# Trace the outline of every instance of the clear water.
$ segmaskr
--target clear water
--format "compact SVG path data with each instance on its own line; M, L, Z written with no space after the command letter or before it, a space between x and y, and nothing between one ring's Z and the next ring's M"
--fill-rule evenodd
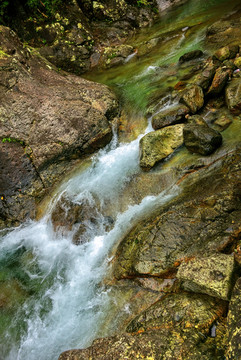
M66 349L86 347L97 337L107 335L102 329L106 318L112 316L108 310L110 301L109 289L102 284L109 268L113 249L134 224L156 207L177 195L180 190L170 182L166 189L155 196L146 193L136 204L122 206L122 195L128 185L140 172L138 163L139 153L139 140L142 135L128 143L119 143L116 134L111 144L91 157L91 165L64 183L55 194L48 206L44 216L38 221L30 221L17 228L2 232L0 246L0 360L49 360L57 359L60 353ZM174 63L183 52L202 46L204 28L231 7L227 1L213 1L205 2L195 0L169 13L151 29L146 29L134 40L136 43L168 33L172 33L165 43L148 56L118 68L88 76L93 79L114 86L131 118L133 113L142 114L157 91L167 86L167 74L176 71ZM84 219L85 231L78 235L76 227L68 228L56 228L53 223L51 214L63 199L74 205L85 206L90 215ZM79 245L74 245L73 236L78 237ZM146 133L151 130L151 126L147 125ZM188 154L184 154L185 162Z

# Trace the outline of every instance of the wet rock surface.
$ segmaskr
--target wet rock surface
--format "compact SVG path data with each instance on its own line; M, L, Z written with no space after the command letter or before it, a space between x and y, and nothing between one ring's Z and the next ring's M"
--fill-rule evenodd
M187 115L189 111L189 110L186 106L181 104L178 104L166 110L162 111L152 117L152 125L155 131L156 130L157 130L167 126L176 124L177 123L185 121L185 115Z
M59 73L37 54L29 53L22 45L14 32L7 28L1 27L0 37L1 41L1 55L0 59L1 73L1 85L0 89L1 103L0 109L1 115L0 137L2 141L1 150L5 171L10 173L10 177L4 176L2 195L13 211L11 218L18 217L23 220L25 215L19 216L12 193L10 194L7 184L13 177L15 172L10 172L13 162L16 161L22 175L15 176L14 186L22 191L22 183L24 182L24 188L32 192L34 188L41 190L50 186L71 167L71 162L75 162L83 155L94 151L107 144L112 139L112 131L111 120L118 114L118 104L114 94L106 86L98 84L64 73ZM29 211L25 210L26 217L34 213L33 197L29 196ZM41 183L37 187L33 182L36 178ZM12 148L7 156L7 147Z
M92 346L84 350L71 350L60 355L59 360L75 359L80 360L91 357L95 359L106 359L121 358L135 359L139 358L163 360L172 359L197 359L201 357L203 359L221 359L222 351L215 349L215 345L219 342L209 336L209 330L212 324L219 316L225 312L226 307L225 303L204 295L188 294L183 293L167 296L159 301L136 318L128 325L127 330L133 334L124 334L110 338L95 340Z
M188 179L189 187L180 195L175 204L171 205L166 209L162 209L160 214L155 214L137 225L125 238L118 247L114 265L114 275L118 278L134 277L143 275L162 276L169 271L175 268L186 258L214 251L220 251L226 248L231 240L230 236L235 227L240 227L240 201L236 194L240 192L240 183L238 179L240 172L239 158L240 152L236 155L230 155L224 160L219 161L205 171L199 170L197 181L195 179L195 173L184 180L185 185Z
M202 155L209 155L215 151L222 143L222 138L221 134L207 126L203 125L191 124L187 124L184 128L183 133L184 143L187 148L190 152L198 153Z

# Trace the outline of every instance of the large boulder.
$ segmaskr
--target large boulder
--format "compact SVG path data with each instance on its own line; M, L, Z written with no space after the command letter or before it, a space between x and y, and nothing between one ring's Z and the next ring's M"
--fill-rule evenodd
M233 79L227 87L225 93L226 91L226 101L229 109L233 114L238 115L241 113L241 79L239 78L235 79Z
M151 169L156 163L164 159L169 155L173 153L175 149L182 145L183 141L183 130L184 124L178 124L171 126L155 131L151 132L144 136L140 141L140 166L145 170Z
M28 159L23 161L32 165L31 172L35 173L35 177L41 179L41 186L47 188L60 178L71 166L71 162L74 162L86 153L90 153L106 145L112 139L112 127L111 122L118 112L118 104L115 96L108 87L85 80L73 75L60 73L36 53L31 53L23 47L15 33L9 29L1 26L0 37L1 48L0 55L1 82L0 91L1 102L0 107L1 118L0 131L0 137L3 143L1 148L4 153L8 142L22 147L22 152L28 154ZM22 154L19 149L16 155L19 159L19 163L22 163ZM10 195L5 191L1 194L6 198ZM6 176L4 188L7 188L7 180ZM15 186L21 188L20 184ZM1 155L6 158L5 154Z
M237 156L229 155L226 160L221 160L209 169L200 170L184 178L180 185L183 190L173 203L163 206L133 228L120 244L117 250L113 270L116 278L126 278L138 276L164 276L177 267L185 259L202 254L207 254L227 249L234 240L232 236L240 226L240 215L241 207L240 198L237 194L241 192L239 177L241 173L240 156L239 151Z
M230 300L230 293L232 289L233 283L232 284L235 265L234 258L232 255L230 256L223 254L215 254L208 257L198 257L191 259L187 262L183 262L180 266L177 273L177 278L182 281L182 286L185 290L194 292L207 294L225 300Z
M198 153L202 155L209 155L213 153L217 148L221 146L222 142L222 137L220 133L213 129L205 125L187 124L184 128L183 133L184 143L188 150L193 153Z

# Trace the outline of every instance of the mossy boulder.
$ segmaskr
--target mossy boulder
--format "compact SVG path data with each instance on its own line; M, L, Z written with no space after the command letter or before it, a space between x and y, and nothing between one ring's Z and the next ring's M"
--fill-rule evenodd
M151 168L158 162L164 159L169 155L173 153L175 149L182 145L183 141L183 130L184 124L179 124L171 126L155 131L151 132L144 136L140 141L140 165L143 169L147 170Z
M208 257L196 257L187 262L183 262L178 269L177 278L181 280L183 288L188 291L192 291L196 293L202 293L219 298L226 300L230 300L230 295L233 285L233 277L235 268L235 264L233 256L231 254L230 256L222 254L215 254Z

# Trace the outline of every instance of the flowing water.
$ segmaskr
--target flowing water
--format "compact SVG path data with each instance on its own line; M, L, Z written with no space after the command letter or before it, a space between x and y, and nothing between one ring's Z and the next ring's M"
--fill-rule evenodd
M127 202L131 195L127 191L131 183L142 175L138 164L140 135L130 142L120 142L115 133L111 144L91 157L89 167L81 170L59 187L45 210L45 215L38 221L29 221L18 228L3 231L0 244L0 359L17 360L56 360L61 351L71 348L86 347L97 337L108 335L103 329L107 317L111 318L110 305L111 300L109 287L103 285L103 280L108 272L113 248L131 228L137 222L156 207L178 195L179 190L174 181L170 181L154 195L152 191L143 194L137 199ZM134 40L136 43L160 36L165 36L166 40L159 49L142 58L135 59L135 54L124 66L103 72L89 75L92 79L114 86L119 95L128 116L135 119L142 118L148 104L162 93L176 78L175 62L185 51L202 47L205 26L226 13L230 6L228 1L213 1L205 2L195 0L168 13L150 29L146 29ZM63 217L74 208L79 208L90 215L84 217L81 230L74 225L70 227L56 225L53 215L59 205L61 208ZM170 98L166 99L159 107L170 106ZM188 154L182 149L183 159L187 160ZM153 129L148 123L145 133ZM232 138L227 130L227 141ZM124 192L128 194L123 202ZM128 312L128 306L121 311ZM173 156L172 163L178 157Z

